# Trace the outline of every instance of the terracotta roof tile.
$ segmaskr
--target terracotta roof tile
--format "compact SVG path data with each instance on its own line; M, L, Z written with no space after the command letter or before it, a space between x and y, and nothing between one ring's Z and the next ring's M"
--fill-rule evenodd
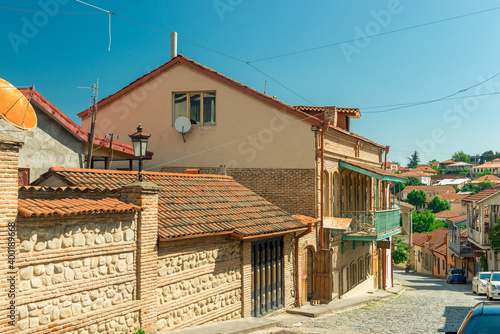
M406 186L404 190L403 189L403 193L407 193L413 190L414 189L418 191L419 190L423 190L424 192L443 193L455 193L455 189L451 186L428 186L422 185L420 186Z
M324 227L326 228L342 230L347 230L351 224L353 219L349 218L343 218L329 217L325 217L324 220Z
M500 183L500 178L494 175L483 175L483 176L473 180L469 183L479 183L487 180L491 181L495 183Z
M454 212L449 210L446 210L439 212L434 215L438 218L449 218L459 216L460 214Z
M463 199L464 202L478 202L483 200L499 192L500 192L500 187L496 186L489 188L479 192L475 194L470 195Z
M18 200L18 213L22 216L28 217L37 216L65 216L83 214L117 213L140 211L141 207L128 203L124 202L116 198L107 198L95 200L93 199L71 198L59 199L35 199L27 198Z
M451 217L447 219L448 222L452 222L453 223L462 221L467 219L467 215L465 214L461 215L460 215L453 217Z
M430 167L421 165L421 166L416 167L411 170L412 171L419 171L426 172L430 173L437 174L437 171Z
M321 106L311 106L297 105L299 106L294 106L294 108L301 111L312 115L317 117L321 119L323 119L323 115L325 111L325 107ZM350 115L349 117L360 118L361 114L360 113L360 109L358 108L336 107L338 113L342 113Z
M304 223L305 224L314 224L320 222L320 220L312 217L298 214L292 216L297 219L298 219Z
M230 176L215 175L163 173L146 171L143 175L146 180L161 187L159 197L159 236L163 239L195 235L227 232L246 237L307 228L307 224L289 214L236 182ZM83 186L107 189L116 189L137 180L137 171L121 171L86 169L58 168L53 167L33 183L39 184L51 176L55 176L70 186Z

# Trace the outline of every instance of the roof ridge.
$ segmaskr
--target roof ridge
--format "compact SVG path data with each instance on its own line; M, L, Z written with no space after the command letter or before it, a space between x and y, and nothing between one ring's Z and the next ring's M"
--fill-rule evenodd
M139 171L128 171L116 170L94 169L80 168L58 167L50 167L49 170L53 172L75 172L88 173L111 174L137 174ZM143 171L143 175L165 175L185 177L190 177L194 178L199 177L233 179L232 177L227 175L211 174L197 174L175 173L164 172L148 171Z

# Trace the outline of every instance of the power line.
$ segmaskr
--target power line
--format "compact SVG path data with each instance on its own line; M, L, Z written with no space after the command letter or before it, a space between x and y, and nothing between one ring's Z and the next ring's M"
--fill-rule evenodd
M493 79L494 78L500 75L500 71L494 75L486 79L479 83L458 91L455 93L445 96L441 98L430 100L413 103L408 104L397 107L392 108L383 110L375 111L364 112L364 114L369 114L382 113L411 107L421 105L437 102L445 100L450 98L461 93L465 92L482 84Z
M133 1L116 9L112 12L115 12L125 8L136 3L140 1L143 1L141 0L137 0Z
M10 10L14 11L29 12L39 13L56 14L69 14L78 15L97 14L104 14L101 12L64 12L54 11L38 10L34 10L22 9L6 7L0 7L0 9Z
M426 26L444 22L461 18L469 16L476 15L500 9L500 7L495 7L489 9L466 14L440 20L425 23L417 25L394 30L381 33L369 36L370 38L382 36L395 33L418 28ZM304 49L282 54L277 55L254 60L247 62L252 63L264 61L293 55L308 52L340 45L345 43L349 43L354 42L360 40L360 38L355 38L357 39L352 39L320 46Z

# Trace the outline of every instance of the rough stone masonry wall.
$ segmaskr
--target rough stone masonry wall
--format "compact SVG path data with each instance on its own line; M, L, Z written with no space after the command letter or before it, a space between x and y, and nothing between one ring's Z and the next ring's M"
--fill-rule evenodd
M100 215L85 215L59 218L43 217L17 218L20 255L17 260L19 289L16 297L17 315L17 330L21 333L132 333L140 327L139 310L140 306L135 302L136 282L135 264L137 223L135 214L102 214Z
M212 237L210 238L194 238L189 240L160 242L158 258L158 275L157 298L158 302L157 311L158 316L157 327L158 331L172 330L200 324L233 319L241 317L242 301L241 242L237 241L226 240L222 237Z
M277 206L291 214L301 214L313 217L316 217L315 206L315 169L280 169L258 168L227 168L227 175L231 176L236 181ZM164 172L183 173L188 169L184 167L165 167L160 170ZM219 174L219 168L200 168L201 174Z

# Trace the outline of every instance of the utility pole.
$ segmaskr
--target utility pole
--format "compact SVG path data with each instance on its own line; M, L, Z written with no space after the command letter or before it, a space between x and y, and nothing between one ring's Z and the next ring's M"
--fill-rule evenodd
M108 153L108 158L106 162L106 166L105 169L109 170L110 168L111 161L112 157L112 147L114 134L113 133L109 134L110 137L110 141Z
M91 119L91 127L89 135L88 142L87 164L86 168L91 168L92 155L93 149L93 145L95 133L95 127L97 112L98 88L99 83L99 79L97 79L97 84L94 84L90 87L79 87L77 88L92 89L92 95L88 115Z

